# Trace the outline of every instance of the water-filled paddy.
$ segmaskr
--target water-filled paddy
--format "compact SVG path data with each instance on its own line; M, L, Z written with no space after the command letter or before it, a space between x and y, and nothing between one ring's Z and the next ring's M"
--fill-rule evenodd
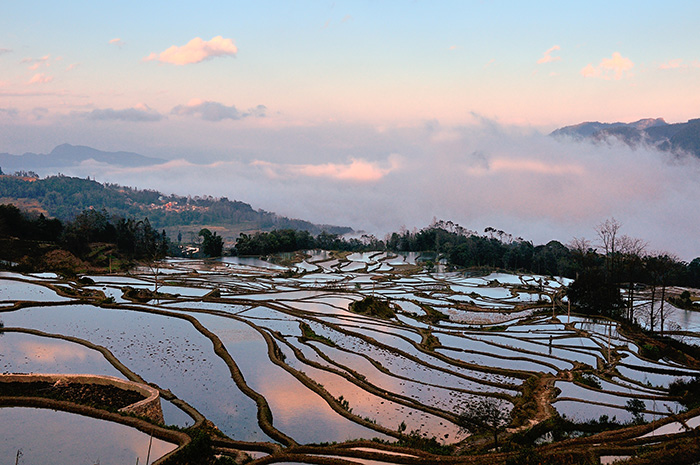
M608 341L621 359L613 361L613 382L602 380L600 392L560 380L555 384L561 391L555 409L573 419L597 419L603 414L624 421L632 419L625 402L636 396L643 396L648 419L664 416L666 403L675 411L680 406L665 399L663 389L672 381L696 372L664 361L655 362L639 358L636 346L607 321L573 316L574 330L565 315L552 320L550 297L568 281L537 276L496 273L481 277L449 272L392 274L407 265L438 257L368 253L335 258L324 252L312 252L305 262L296 265L297 277L285 278L284 268L266 261L244 258L217 261L175 260L164 262L160 290L180 297L137 305L122 300L121 286L154 288L153 275L146 269L143 276L93 275L93 288L113 297L119 309L110 309L88 304L37 306L7 312L14 300L67 302L43 283L63 285L55 275L0 274L0 318L7 327L27 328L79 338L105 347L132 371L190 404L231 438L246 441L270 441L258 423L258 405L241 391L232 377L233 368L215 351L213 339L219 339L251 390L263 397L271 410L273 427L301 443L341 441L353 438L391 438L355 420L364 419L394 432L403 421L408 430L450 444L467 434L448 419L483 396L503 395L502 409L510 409L528 375L564 379L571 370L600 368L607 357ZM81 372L120 375L99 352L76 343L8 331L0 336L0 370L11 372ZM349 312L348 304L369 295L384 297L400 308L394 318L383 320ZM185 427L195 421L173 404L162 401L166 423ZM303 383L294 374L344 402L351 418L341 415L312 387ZM193 318L215 336L210 339L179 315ZM675 320L694 328L695 314ZM203 296L215 288L220 290L220 298ZM156 314L159 309L174 315ZM270 347L263 336L275 342ZM6 428L0 422L0 437Z
M57 465L91 464L98 463L102 465L121 465L127 463L146 463L150 439L149 435L124 425L65 412L43 409L12 407L0 408L0 454L6 463L14 462L18 450L21 450L21 462L30 464L49 463ZM150 455L151 461L175 449L176 445L154 438L152 443Z
M0 335L0 373L42 373L95 374L124 377L121 373L109 363L101 353L77 343L55 338L39 336L20 332L6 332Z

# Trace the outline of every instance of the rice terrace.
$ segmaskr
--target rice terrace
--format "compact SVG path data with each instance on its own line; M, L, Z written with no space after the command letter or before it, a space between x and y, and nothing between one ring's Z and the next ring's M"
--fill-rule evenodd
M85 274L68 281L53 273L0 272L0 369L5 374L0 385L0 423L17 425L0 445L3 462L27 455L48 463L53 454L73 454L76 463L188 463L198 457L212 457L208 463L414 464L509 463L665 463L662 457L691 457L700 450L696 433L700 415L682 389L695 390L700 367L692 353L682 353L636 326L600 316L586 316L568 304L567 291L573 280L554 276L448 268L435 254L376 252L344 253L310 250L270 258L164 259L155 266L138 268L127 274ZM700 313L666 304L666 326L674 329L665 339L688 345L697 342ZM148 396L131 392L117 380L146 386L159 396L162 416L123 412L123 407ZM647 287L633 289L638 315L654 303ZM19 381L7 373L53 373L54 378ZM80 374L109 379L107 387L71 377ZM9 449L12 435L22 449ZM69 425L56 439L58 425Z

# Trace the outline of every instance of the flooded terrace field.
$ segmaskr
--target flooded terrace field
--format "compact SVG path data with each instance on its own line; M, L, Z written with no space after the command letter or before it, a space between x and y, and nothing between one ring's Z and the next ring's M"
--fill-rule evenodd
M244 443L309 444L376 438L392 443L407 434L431 439L441 444L456 444L470 434L458 424L459 415L471 406L487 399L515 418L513 429L544 418L549 408L578 421L596 420L603 415L630 422L629 400L642 399L642 418L652 421L683 409L665 390L672 381L700 375L696 370L666 362L643 359L636 344L620 333L614 323L567 314L559 293L569 282L562 278L500 273L478 276L462 272L424 272L417 254L399 256L383 253L358 253L339 259L318 251L290 269L261 260L241 258L212 261L173 259L162 262L158 277L146 268L130 276L90 275L91 283L63 282L53 275L0 274L0 317L5 329L0 335L0 369L6 373L85 373L118 376L134 375L181 400L213 423L225 436ZM379 318L352 312L349 305L370 296L388 301L393 314ZM184 427L196 420L170 401L162 400L166 423ZM160 291L155 299L135 303L123 294L127 287ZM0 454L11 457L15 446L0 442ZM537 409L523 418L523 404L536 401ZM2 421L0 437L15 428ZM109 352L124 368L103 355Z

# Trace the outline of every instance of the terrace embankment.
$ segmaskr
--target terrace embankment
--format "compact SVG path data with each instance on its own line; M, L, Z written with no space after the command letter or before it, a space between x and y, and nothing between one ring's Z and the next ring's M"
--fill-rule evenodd
M44 397L52 398L56 400L91 405L101 408L116 409L120 412L145 417L159 424L163 423L163 415L160 402L160 394L158 390L147 385L109 376L86 375L50 374L2 374L0 378L0 394L5 396ZM128 404L120 407L124 403Z

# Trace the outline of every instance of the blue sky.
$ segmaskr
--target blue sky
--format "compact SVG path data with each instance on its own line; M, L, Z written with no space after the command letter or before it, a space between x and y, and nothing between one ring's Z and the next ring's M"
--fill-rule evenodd
M409 124L434 119L451 124L469 124L472 112L510 124L552 128L588 119L619 120L658 116L677 122L693 117L699 101L700 37L694 29L700 10L698 2L549 2L463 1L423 2L388 1L320 2L213 2L198 6L175 2L25 2L6 2L1 26L2 106L26 113L37 107L49 109L48 114L61 116L77 108L123 109L147 106L162 114L195 98L244 109L263 104L282 120L308 123L331 120L377 124ZM217 36L231 40L237 52L181 66L143 59L172 47L183 47L196 37L206 42ZM617 52L631 67L618 72L603 68L598 75L582 76L582 70L589 65L596 69ZM61 98L39 98L36 93L61 93ZM551 60L538 63L549 49Z

